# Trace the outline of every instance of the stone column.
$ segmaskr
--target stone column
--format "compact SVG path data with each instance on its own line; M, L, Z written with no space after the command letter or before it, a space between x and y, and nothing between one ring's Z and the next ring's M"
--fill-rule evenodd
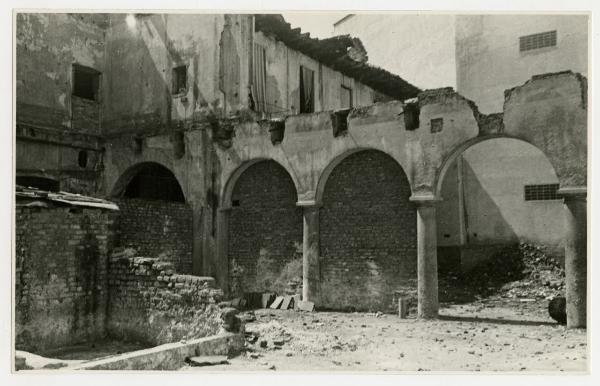
M303 207L303 284L302 299L305 301L311 301L317 304L319 300L320 274L319 257L319 210L320 204L313 201L299 202L297 205Z
M566 301L567 328L586 328L587 284L587 222L586 199L587 194L585 186L582 188L564 188L559 190L559 194L564 197L565 211L565 269Z
M417 232L418 282L418 318L437 318L439 306L438 297L437 247L436 214L436 206L437 200L431 196L424 197L411 197L411 200L417 204Z

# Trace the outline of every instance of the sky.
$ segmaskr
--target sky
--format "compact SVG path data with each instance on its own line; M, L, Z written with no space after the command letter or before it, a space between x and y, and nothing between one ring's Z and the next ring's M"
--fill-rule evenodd
M317 13L305 12L283 13L284 18L291 24L293 28L300 27L303 32L310 32L311 37L316 37L321 39L331 37L333 33L333 24L348 13L343 13L321 11Z

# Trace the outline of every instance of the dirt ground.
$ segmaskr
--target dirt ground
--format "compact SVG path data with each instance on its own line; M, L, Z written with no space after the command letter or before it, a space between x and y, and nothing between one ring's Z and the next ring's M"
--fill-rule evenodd
M411 316L404 320L395 315L385 314L318 312L313 313L264 309L245 313L245 317L256 320L246 323L247 351L238 357L229 359L229 364L203 367L182 367L183 371L388 371L449 371L568 372L587 372L587 345L586 330L569 330L553 321L547 314L547 300L528 301L488 298L460 305L446 305L441 308L439 320L423 321Z

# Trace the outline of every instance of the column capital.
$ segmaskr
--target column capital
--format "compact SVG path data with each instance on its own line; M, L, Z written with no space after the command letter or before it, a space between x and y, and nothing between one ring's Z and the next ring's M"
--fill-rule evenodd
M412 202L413 202L418 205L428 205L432 206L436 204L442 200L438 197L431 194L420 194L414 195L414 194L408 199Z
M314 200L305 200L301 201L298 201L296 204L297 206L307 208L312 208L310 207L318 208L322 206L322 203L318 201Z
M566 200L586 200L587 196L587 186L577 186L575 187L567 187L559 188L557 192L558 195L561 196Z

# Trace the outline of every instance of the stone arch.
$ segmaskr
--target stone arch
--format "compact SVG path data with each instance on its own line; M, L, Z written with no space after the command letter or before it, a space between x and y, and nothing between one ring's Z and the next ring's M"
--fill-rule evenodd
M157 162L141 162L130 167L121 175L115 183L111 192L111 197L127 197L131 198L135 196L139 198L161 199L167 201L185 202L186 200L182 187L174 173L168 168Z
M505 134L496 134L494 135L480 136L472 138L456 146L444 159L435 174L435 180L433 185L434 189L433 195L434 195L436 199L444 199L441 196L441 189L444 178L449 168L457 158L468 149L480 143L495 139L512 139L521 141L527 143L543 153L554 169L556 170L556 168L550 157L541 149L533 143L523 138L516 136Z
M231 208L231 202L233 190L238 180L247 169L260 162L266 161L270 161L275 163L285 170L293 182L296 192L298 192L299 184L295 174L293 171L286 167L280 162L271 158L255 158L244 162L232 171L224 180L226 181L222 190L220 208L227 209Z
M410 179L406 173L405 168L399 160L392 154L380 148L368 147L356 147L347 150L336 156L330 161L320 174L317 183L314 196L316 203L321 203L324 190L328 179L334 169L348 157L358 152L367 151L379 152L386 155L394 161L402 170L408 181L412 193L412 186L410 183Z
M301 293L302 287L301 277L302 267L301 251L302 239L302 210L297 205L297 191L295 182L289 172L279 163L270 159L248 161L232 174L223 194L223 205L228 213L227 234L220 236L226 247L222 257L226 259L228 266L228 276L226 280L229 284L228 292L235 296L245 292L266 291ZM295 281L295 285L287 286L289 281Z
M416 292L416 207L410 200L411 188L407 175L395 159L382 151L371 149L358 149L337 160L325 172L319 198L322 205L320 209L320 270L321 280L320 301L322 307L335 309L378 310L392 310L395 291L404 296L414 296Z
M563 210L562 200L557 200L558 177L555 169L547 155L536 146L521 138L505 135L478 137L463 143L445 160L435 186L435 196L440 200L436 206L438 261L438 268L441 275L451 272L466 272L496 255L500 256L499 251L523 241L545 247L546 252L555 255L563 255ZM532 188L543 188L549 194L537 198L527 197L525 193L527 184Z
M142 162L129 167L117 180L111 192L111 197L119 206L116 244L121 247L134 248L141 256L159 257L163 260L172 262L177 272L192 274L193 226L192 210L188 204L182 188L177 178L171 170L157 162Z

